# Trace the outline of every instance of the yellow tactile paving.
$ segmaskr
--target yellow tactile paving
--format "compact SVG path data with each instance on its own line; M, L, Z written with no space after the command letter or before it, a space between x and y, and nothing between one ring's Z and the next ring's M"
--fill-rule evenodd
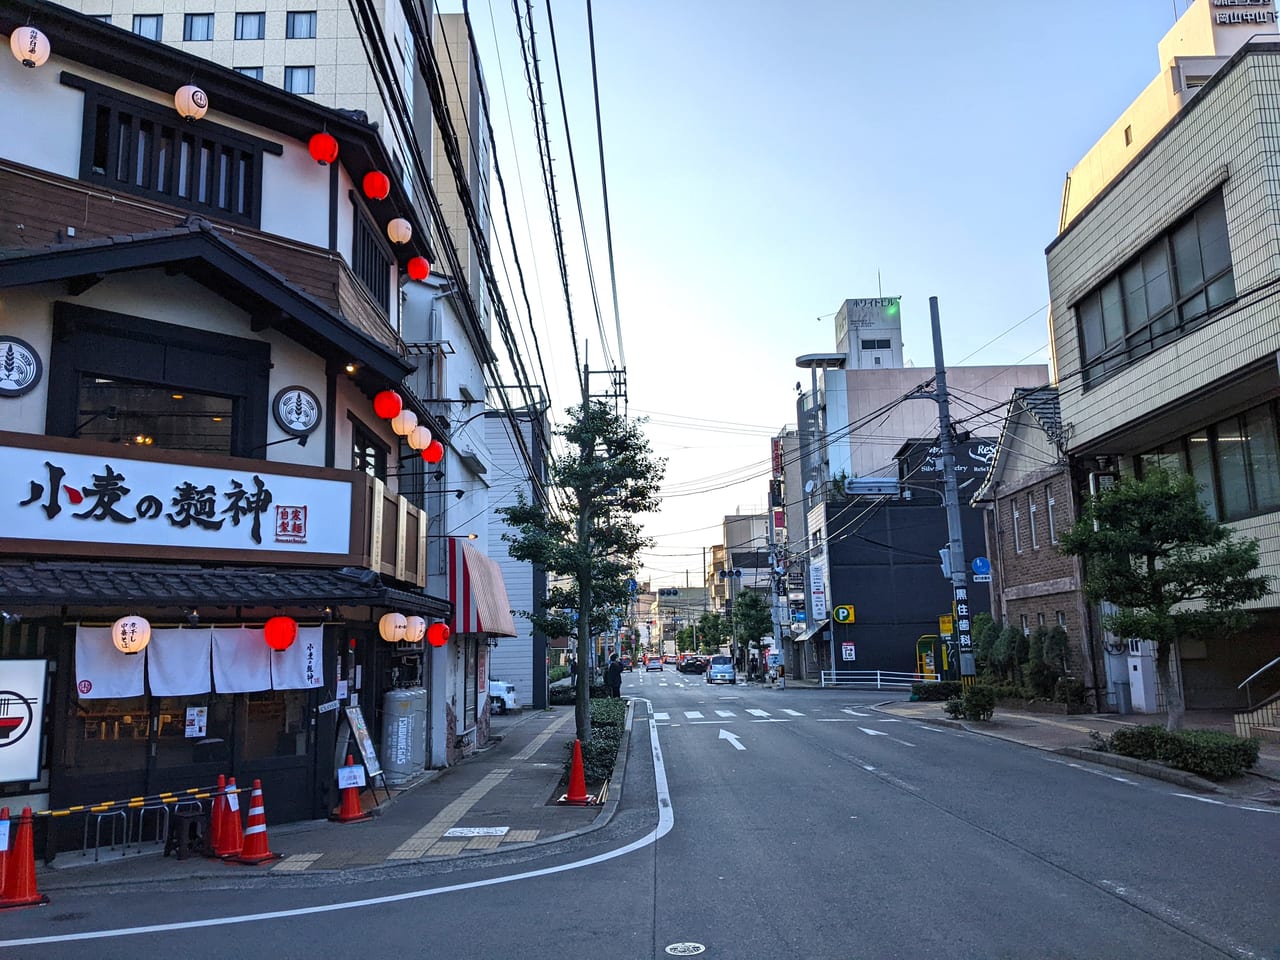
M460 854L466 845L466 841L439 841L432 846L429 851L432 856L450 856Z
M511 768L501 768L491 772L440 811L436 816L390 854L387 859L415 859L423 854L424 844L438 840L446 830L455 825L473 806L512 772ZM437 843L431 850L434 855L444 841Z
M536 829L522 829L518 830L510 830L502 839L503 842L531 842L536 840L540 831Z

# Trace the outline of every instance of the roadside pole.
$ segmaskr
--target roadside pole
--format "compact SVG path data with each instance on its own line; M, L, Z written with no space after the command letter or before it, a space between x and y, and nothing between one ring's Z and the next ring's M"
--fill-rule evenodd
M944 494L949 539L950 573L953 590L955 617L955 633L959 655L961 682L967 686L974 682L976 670L972 647L970 606L968 595L968 581L955 468L955 446L951 421L937 296L929 297L935 368L935 387L934 398L938 405L940 441L943 462Z

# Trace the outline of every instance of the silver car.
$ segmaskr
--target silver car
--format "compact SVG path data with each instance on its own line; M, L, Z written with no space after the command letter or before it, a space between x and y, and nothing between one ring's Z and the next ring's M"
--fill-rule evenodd
M732 684L736 684L736 674L731 657L723 655L711 656L705 675L706 683L726 682Z

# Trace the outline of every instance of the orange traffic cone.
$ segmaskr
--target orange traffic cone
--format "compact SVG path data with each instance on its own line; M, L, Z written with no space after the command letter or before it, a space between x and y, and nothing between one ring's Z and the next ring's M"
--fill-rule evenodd
M248 822L244 832L243 851L237 859L240 863L257 864L279 858L279 855L269 852L264 804L260 780L254 779L248 814Z
M364 812L361 806L359 798L359 788L355 786L342 787L340 809L336 815L331 816L331 820L342 823L360 822L371 819L371 815ZM353 756L349 754L346 759L346 767L355 766Z
M224 860L238 857L242 853L243 843L243 835L239 799L235 777L230 777L227 782L225 794L226 800L220 834L221 851L218 855Z
M597 801L597 797L587 794L580 741L575 739L573 751L573 756L570 774L569 792L558 800L559 804L574 805L594 805Z
M8 866L8 849L9 843L0 844L0 894L4 889ZM10 819L8 806L0 808L0 823L7 825Z
M33 833L33 815L30 807L25 807L19 820L16 835L6 867L3 887L0 891L0 909L48 904L49 898L38 893L35 872Z
M225 812L226 798L225 794L226 786L226 775L219 775L216 790L211 809L209 824L208 841L205 848L207 855L220 858L223 852L221 848L222 819Z

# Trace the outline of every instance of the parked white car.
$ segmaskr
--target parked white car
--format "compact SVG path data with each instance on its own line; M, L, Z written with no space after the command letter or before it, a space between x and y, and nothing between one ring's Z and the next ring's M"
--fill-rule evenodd
M505 714L511 711L517 711L521 708L514 684L498 680L489 680L489 693L491 704L491 710L500 714Z

